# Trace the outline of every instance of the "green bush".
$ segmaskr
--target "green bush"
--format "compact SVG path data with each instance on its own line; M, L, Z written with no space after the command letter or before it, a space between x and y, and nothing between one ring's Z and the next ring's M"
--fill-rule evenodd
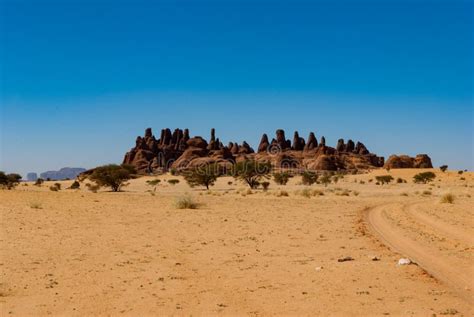
M413 178L414 182L417 183L421 183L425 184L432 181L436 178L436 175L432 172L421 172L423 173L416 174Z
M271 171L271 164L268 162L258 162L254 160L247 160L238 163L234 165L234 177L243 181L247 183L250 188L257 188L260 183L258 182L263 178L268 179Z
M305 185L312 185L318 181L318 174L314 172L308 171L306 171L301 174L302 176L302 183Z
M319 179L320 183L324 185L326 187L332 182L332 178L331 175L326 173L327 174L325 174Z
M274 181L279 185L286 185L291 177L292 177L289 173L285 172L281 172L283 173L277 173L273 174Z
M177 179L171 179L167 181L169 182L168 183L174 186L175 185L181 182Z
M191 187L198 186L204 186L208 190L210 186L214 186L215 182L220 175L220 167L216 164L207 164L187 171L183 174L186 181Z
M135 171L129 166L123 166L111 164L112 165L107 165L98 167L94 169L92 173L88 177L91 181L95 182L98 186L102 187L110 187L113 192L118 192L125 183L128 180L132 178L132 174Z
M394 178L390 175L382 175L380 176L376 176L375 178L377 182L383 185L385 184L389 184Z
M149 180L145 183L147 183L147 185L151 186L155 186L159 184L162 181L159 179L155 179L153 180Z

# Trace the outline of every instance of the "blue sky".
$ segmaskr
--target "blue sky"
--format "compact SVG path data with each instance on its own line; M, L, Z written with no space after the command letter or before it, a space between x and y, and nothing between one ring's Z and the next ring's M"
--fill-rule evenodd
M255 147L264 132L271 134L278 128L284 128L290 137L296 129L305 137L312 131L325 136L332 146L339 138L361 140L373 152L386 156L395 153L429 153L436 165L447 164L456 169L473 169L473 5L471 1L135 1L52 1L0 0L0 72L1 76L0 97L0 171L39 172L66 166L91 167L105 163L122 161L123 155L146 128L190 128L193 135L209 136L210 127L215 127L220 138L226 142L246 140Z

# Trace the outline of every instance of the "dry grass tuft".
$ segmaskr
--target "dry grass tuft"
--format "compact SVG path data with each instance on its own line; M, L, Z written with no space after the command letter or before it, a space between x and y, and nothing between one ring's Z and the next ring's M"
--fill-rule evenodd
M453 194L447 193L449 194L444 194L441 198L441 203L446 203L453 204L455 199L455 196Z
M276 197L289 197L289 195L287 191L284 191L282 190L275 193Z
M199 205L198 203L194 201L192 197L188 195L184 195L186 196L182 196L175 198L175 202L174 204L177 209L198 209Z
M32 202L29 204L30 208L35 209L42 209L42 205L38 202Z

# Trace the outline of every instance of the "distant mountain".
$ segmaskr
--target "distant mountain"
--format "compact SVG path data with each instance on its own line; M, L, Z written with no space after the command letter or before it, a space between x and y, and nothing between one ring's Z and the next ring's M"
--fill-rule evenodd
M67 168L63 168L58 171L48 171L40 174L40 177L43 179L59 180L70 179L74 179L81 173L86 171L86 169L82 168L73 168L65 167Z
M39 178L38 177L37 173L31 172L27 174L27 181L35 181Z

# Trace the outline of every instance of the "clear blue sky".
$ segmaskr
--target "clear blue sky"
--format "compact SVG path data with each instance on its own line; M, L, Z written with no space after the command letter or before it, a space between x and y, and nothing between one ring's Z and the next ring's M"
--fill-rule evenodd
M271 134L278 128L284 128L290 137L295 129L306 138L309 131L315 131L318 137L324 135L333 147L338 138L361 140L371 151L381 155L429 153L436 165L445 164L458 169L473 169L473 7L472 1L123 1L52 1L0 0L1 56L0 171L39 172L66 166L90 168L99 164L122 161L124 153L131 148L137 135L142 135L145 128L190 128L193 135L208 136L210 127L216 127L218 136L225 142L246 140L255 147L264 131Z

